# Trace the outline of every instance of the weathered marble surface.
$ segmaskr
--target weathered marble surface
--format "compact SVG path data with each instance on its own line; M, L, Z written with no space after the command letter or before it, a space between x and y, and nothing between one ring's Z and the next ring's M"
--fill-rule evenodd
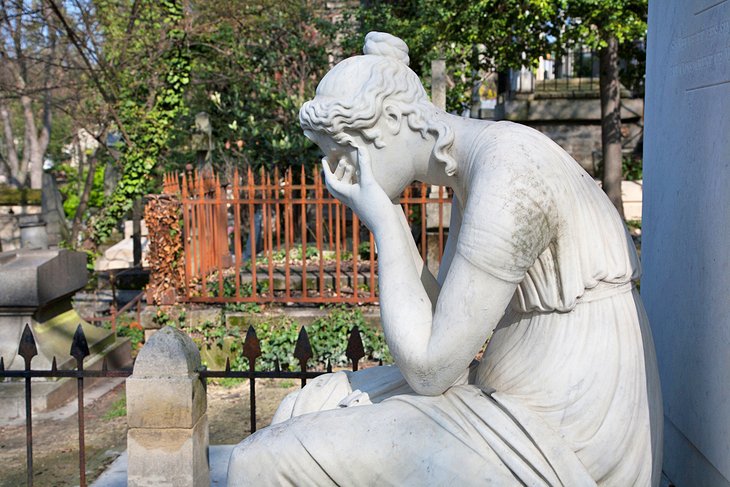
M432 106L417 76L408 67L408 49L402 41L385 33L368 34L363 55L340 62L321 80L315 99L302 106L300 120L306 135L324 151L323 169L329 191L351 208L374 233L378 250L382 326L397 366L322 376L282 402L271 426L242 441L231 455L228 485L658 485L661 461L661 400L649 324L633 282L640 275L638 259L622 221L604 194L571 157L538 131L508 122L491 123L452 116ZM449 238L437 278L430 274L420 258L401 207L393 202L413 179L454 188ZM472 359L491 335L482 363L472 365Z
M0 253L0 355L4 358L5 366L9 368L22 368L22 360L13 364L22 331L26 324L33 325L41 357L33 363L39 366L41 361L46 361L49 366L54 355L58 356L60 361L68 353L68 345L75 329L81 320L74 312L72 319L67 319L70 306L59 309L56 305L51 313L46 312L39 316L38 312L51 303L69 295L85 285L88 279L85 254L66 250L27 250L23 249ZM36 326L37 322L51 321L51 315L55 317L63 315L52 322L64 323L60 326ZM94 340L94 334L92 330L89 340Z

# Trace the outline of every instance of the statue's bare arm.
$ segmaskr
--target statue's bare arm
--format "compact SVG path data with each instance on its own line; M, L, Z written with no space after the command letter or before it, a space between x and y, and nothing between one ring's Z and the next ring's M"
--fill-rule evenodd
M450 387L463 373L502 317L515 291L516 285L502 280L475 266L457 251L454 256L438 298L435 311L431 311L427 294L420 282L416 268L407 266L402 258L404 243L387 236L389 232L383 219L382 238L376 238L379 242L379 274L382 323L390 349L405 378L416 392L429 395L440 394Z
M462 217L458 198L455 195L452 200L450 217L449 232L441 261L437 280L440 288L442 286L448 273L454 256L456 251L456 246L461 226Z
M412 257L416 268L420 270L421 281L427 293L432 304L432 308L435 312L436 305L440 291L450 267L456 250L456 245L461 224L461 217L460 204L455 195L452 201L451 208L449 229L449 233L440 264L438 273L438 277L434 277L427 265L423 260L419 251L412 237L411 230L406 217L399 203L394 203L395 211L399 214L404 234L410 244Z
M420 279L423 286L427 293L433 309L435 308L440 291L440 284L430 271L426 263L423 259L413 238L409 224L401 206L399 203L394 203L393 208L401 224L401 229L403 236L409 244L410 250L409 254L413 260L414 265L419 271Z
M358 154L361 175L359 183L337 179L325 163L324 168L328 187L333 194L353 209L373 232L378 246L379 279L382 325L391 351L406 380L416 392L428 395L440 394L454 384L468 366L501 318L515 291L516 285L493 276L470 262L456 250L433 311L428 293L421 280L421 270L413 258L413 241L409 232L404 232L402 211L395 208L372 176L366 154L360 150Z

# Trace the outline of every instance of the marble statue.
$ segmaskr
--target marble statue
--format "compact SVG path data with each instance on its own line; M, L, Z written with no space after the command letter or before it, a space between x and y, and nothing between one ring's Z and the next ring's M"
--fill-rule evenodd
M408 48L402 40L388 34L372 32L366 38L363 55L341 61L320 81L315 98L302 106L299 118L305 133L325 154L322 166L329 192L350 207L374 234L378 249L381 323L396 365L321 376L282 402L270 426L245 439L231 454L228 485L565 485L658 486L661 469L662 409L654 349L647 318L634 282L640 276L639 261L622 220L597 185L566 152L538 131L512 123L464 119L433 107L416 74L408 66ZM449 236L437 279L429 273L418 253L397 198L413 180L451 187L454 193ZM473 360L489 338L488 346L480 363Z

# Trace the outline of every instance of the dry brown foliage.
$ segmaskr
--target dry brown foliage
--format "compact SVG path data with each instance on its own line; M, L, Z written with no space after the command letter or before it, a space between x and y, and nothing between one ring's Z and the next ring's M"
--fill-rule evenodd
M144 212L144 216L149 232L149 250L148 259L150 267L150 279L147 289L147 304L164 305L175 304L177 297L185 294L184 279L183 247L181 225L181 205L177 196L168 194L150 195Z

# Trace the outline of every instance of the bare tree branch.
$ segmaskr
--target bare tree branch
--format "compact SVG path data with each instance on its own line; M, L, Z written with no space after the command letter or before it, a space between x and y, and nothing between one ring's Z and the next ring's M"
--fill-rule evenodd
M44 0L47 1L53 12L61 23L69 39L81 57L88 70L88 75L96 87L99 93L108 105L112 116L126 143L131 146L132 143L121 121L115 108L116 100L105 87L89 59L75 31L69 24L58 6L54 0Z

